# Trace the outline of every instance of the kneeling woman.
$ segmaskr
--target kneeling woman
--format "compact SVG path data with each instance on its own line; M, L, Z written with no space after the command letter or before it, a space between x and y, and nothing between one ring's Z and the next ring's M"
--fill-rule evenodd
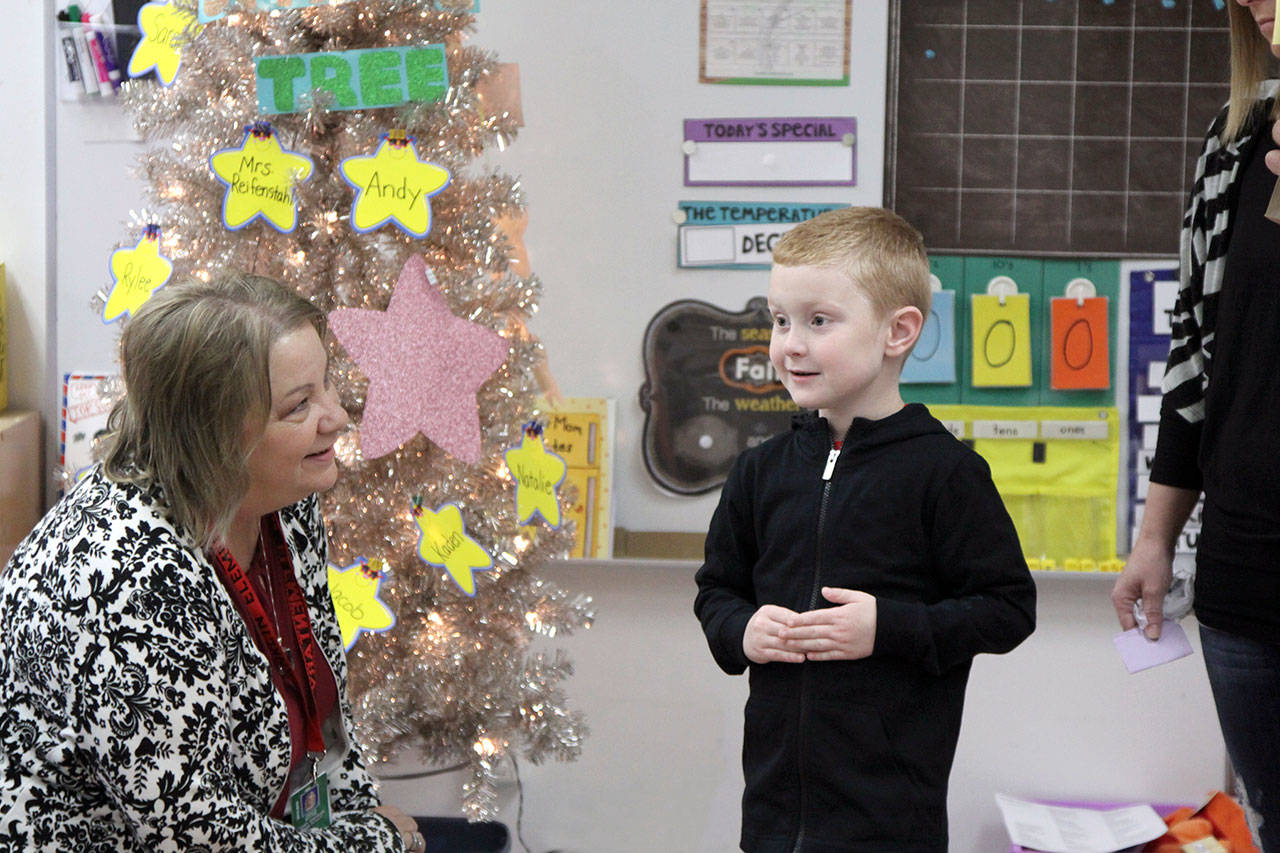
M0 578L0 624L8 636L0 651L0 850L80 851L403 851L424 847L413 821L393 806L383 806L352 740L343 650L327 587L325 534L316 495L336 482L334 443L349 421L328 381L324 315L307 301L267 278L229 276L168 286L149 300L126 326L120 343L126 393L109 418L104 457L44 518L16 551Z

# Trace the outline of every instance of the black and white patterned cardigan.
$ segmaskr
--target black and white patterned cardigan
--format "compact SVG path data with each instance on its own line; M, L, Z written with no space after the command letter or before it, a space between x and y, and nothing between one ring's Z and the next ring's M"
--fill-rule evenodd
M329 776L334 822L327 831L300 831L267 815L286 783L290 752L287 709L271 682L270 670L206 556L182 543L155 492L108 481L97 468L47 514L16 551L0 579L0 747L0 851L73 851L80 853L151 851L401 851L402 843L390 822L367 810L379 804L376 789L356 749L350 746ZM282 527L313 616L314 630L336 679L347 742L353 744L343 648L328 592L323 524L315 495L280 512Z
M1180 243L1179 293L1173 314L1171 348L1162 385L1164 404L1190 423L1203 422L1208 373L1214 341L1218 298L1220 294L1242 167L1248 158L1259 129L1269 119L1280 81L1268 80L1261 83L1257 101L1243 130L1234 142L1222 146L1220 134L1226 118L1225 106L1212 123L1195 168L1191 199L1183 221Z

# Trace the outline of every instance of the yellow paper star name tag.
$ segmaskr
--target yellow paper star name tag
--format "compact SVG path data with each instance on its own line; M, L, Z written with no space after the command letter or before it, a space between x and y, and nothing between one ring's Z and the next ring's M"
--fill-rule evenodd
M391 629L396 622L393 612L378 596L384 577L382 561L361 559L341 569L330 563L327 568L328 583L345 650L350 651L361 632L379 633Z
M445 568L453 580L466 595L475 596L474 572L492 569L493 563L492 558L477 542L465 533L459 508L450 502L434 512L422 506L419 500L415 498L413 514L420 533L418 552L421 559L431 565Z
M184 41L199 34L201 27L197 22L197 17L189 11L166 0L163 2L151 2L144 4L138 12L137 23L142 36L130 58L127 68L128 74L133 77L141 76L154 69L163 85L168 86L174 82L181 63L181 47Z
M210 157L210 168L227 188L223 203L222 218L228 230L239 230L260 216L282 233L291 233L297 224L297 204L294 189L296 183L306 180L311 176L313 165L310 159L298 153L282 149L269 123L259 121L246 130L240 147L219 150Z
M511 448L504 453L504 459L516 482L516 509L518 523L527 523L535 513L540 514L551 527L558 527L561 521L558 489L566 474L567 466L560 456L545 449L541 427L533 422L525 425L522 441L518 448Z
M418 160L412 137L405 136L404 131L391 131L380 144L374 155L349 157L341 162L340 169L342 176L357 191L352 206L351 222L354 229L364 234L389 222L393 223L410 235L421 238L429 232L431 225L430 197L444 189L450 181L450 173L438 165Z
M104 308L103 322L112 322L124 314L132 315L150 298L154 291L165 284L172 274L172 263L160 253L160 228L153 224L148 224L141 239L133 248L116 250L112 253L109 264L113 285Z

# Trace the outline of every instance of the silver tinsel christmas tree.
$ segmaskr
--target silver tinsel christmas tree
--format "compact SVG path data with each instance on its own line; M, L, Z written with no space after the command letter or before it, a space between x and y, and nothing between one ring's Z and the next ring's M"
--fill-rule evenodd
M324 499L332 564L343 567L364 559L387 574L380 595L398 620L389 632L361 634L349 656L359 737L378 761L400 756L438 768L463 763L472 771L462 790L465 809L474 818L495 816L497 770L507 757L573 759L586 729L578 713L567 710L561 684L572 668L562 653L537 652L532 641L590 625L590 599L566 595L536 577L540 566L569 552L573 530L541 521L520 525L503 452L521 442L524 425L541 417L535 403L542 348L523 323L536 309L541 283L510 271L514 240L501 224L519 217L524 202L516 179L477 167L476 159L487 146L506 147L518 124L509 114L485 108L484 86L496 67L495 57L462 41L473 20L470 0L333 0L306 8L257 11L251 0L185 37L179 72L169 88L142 79L126 85L124 99L149 147L142 163L153 207L135 215L138 225L159 225L162 252L173 261L173 280L230 268L285 281L327 312L342 308L386 310L405 260L416 252L425 259L452 314L500 333L510 345L509 356L477 392L482 451L475 465L454 457L421 434L374 460L361 455L360 427L369 381L351 355L331 341L332 375L356 427L338 443L343 475ZM260 116L253 58L386 47L443 45L449 81L442 100L377 109L339 109L325 91L313 92L304 111ZM418 157L448 171L452 180L430 200L431 230L421 239L390 225L359 234L350 221L354 190L339 173L344 158L372 155L383 139L402 133L415 141ZM294 185L297 227L286 234L259 218L234 231L223 223L224 184L210 168L213 153L238 146L248 130L266 118L281 147L311 159L311 177ZM475 574L475 596L469 596L441 569L419 559L414 500L429 509L452 503L461 510L466 532L493 558L493 569ZM194 14L194 0L172 0Z

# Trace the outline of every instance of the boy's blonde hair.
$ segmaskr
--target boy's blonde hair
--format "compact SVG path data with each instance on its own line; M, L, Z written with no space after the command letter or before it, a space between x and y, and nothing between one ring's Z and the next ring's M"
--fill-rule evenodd
M812 266L838 269L867 295L876 311L883 316L901 307L915 306L927 317L931 302L930 269L922 234L893 211L878 207L850 207L828 211L795 226L779 239L772 252L774 263L783 266Z
M1259 84L1274 73L1275 60L1268 41L1262 34L1250 10L1235 2L1228 4L1230 31L1230 64L1231 76L1227 118L1220 139L1225 145L1235 141L1243 131L1257 101ZM1280 116L1280 99L1278 99L1269 118L1274 119Z
M326 326L325 314L299 295L269 278L225 273L208 282L192 280L162 288L143 305L123 330L119 348L127 394L112 409L103 443L103 470L110 480L160 488L173 521L195 546L208 548L223 538L249 485L247 457L266 424L271 402L269 355L272 344L285 335L307 324L323 337Z

